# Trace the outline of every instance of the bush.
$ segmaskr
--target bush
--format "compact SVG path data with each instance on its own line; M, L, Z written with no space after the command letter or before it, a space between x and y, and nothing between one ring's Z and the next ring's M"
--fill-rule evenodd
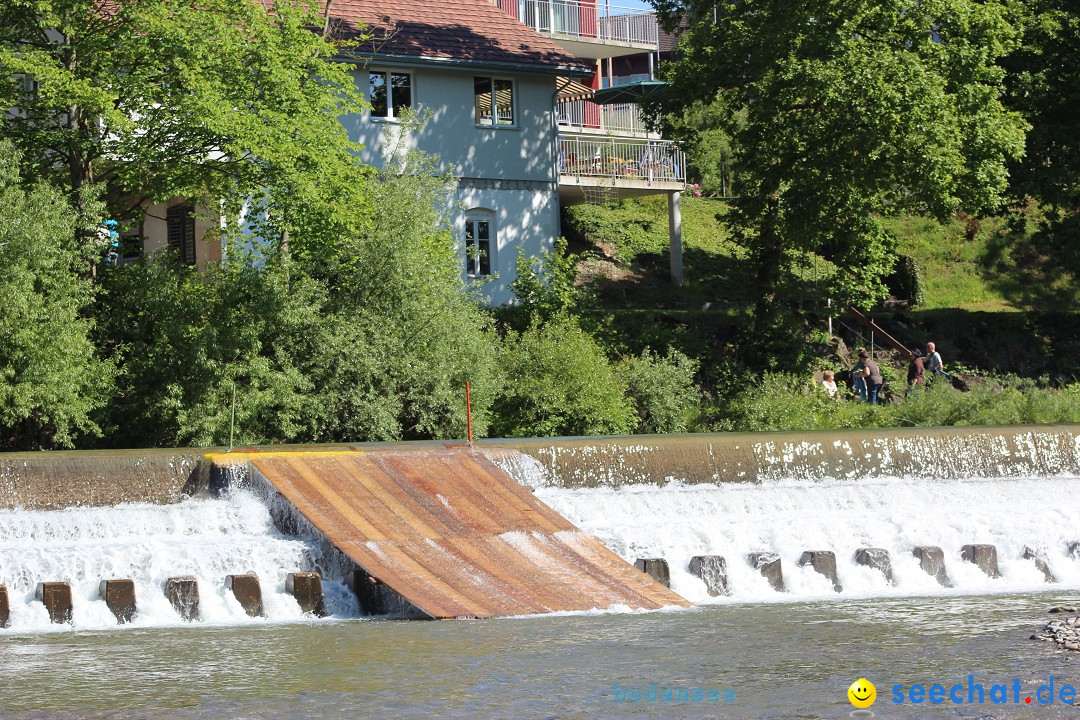
M669 349L667 355L662 357L646 349L640 356L627 358L615 368L626 385L628 393L635 405L638 418L636 433L670 433L685 432L693 425L700 408L700 394L693 383L698 364L679 351Z
M627 397L626 387L594 339L582 330L573 318L561 315L544 324L537 319L521 334L509 330L502 347L501 362L505 375L505 385L493 408L492 433L506 437L625 434L632 431L637 421L631 400Z

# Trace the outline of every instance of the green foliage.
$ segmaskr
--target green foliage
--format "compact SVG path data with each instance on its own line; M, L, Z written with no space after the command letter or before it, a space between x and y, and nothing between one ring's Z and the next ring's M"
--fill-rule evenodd
M82 275L95 245L79 246L75 242L76 228L87 229L88 219L79 217L70 207L62 193L42 182L21 188L18 153L7 142L0 142L0 341L0 449L16 449L73 447L78 437L98 435L99 429L90 416L103 401L113 376L113 365L98 359L88 335L94 323L82 314L92 297L92 283Z
M751 252L757 328L763 334L784 300L804 288L785 288L791 268L807 253L816 253L840 268L828 291L843 303L868 307L884 297L883 281L892 268L893 237L881 225L880 217L908 209L945 218L961 207L974 211L997 206L1006 183L1005 161L1020 154L1025 123L1000 103L1002 73L995 63L1019 42L1010 14L1017 6L1008 1L942 0L918 4L861 0L832 5L700 0L656 0L663 24L674 32L684 20L679 59L665 67L670 89L661 109L677 116L696 103L713 103L723 111L720 126L732 140L735 166L740 170L740 195L725 218L735 240Z
M548 318L571 309L577 300L578 292L574 284L577 272L577 264L581 256L567 253L567 241L564 236L556 240L554 250L544 249L539 260L525 257L523 248L519 247L515 263L516 275L509 287L521 305L530 312Z
M625 434L631 432L637 422L632 403L626 393L626 387L598 344L580 328L573 318L563 315L544 323L537 320L523 333L509 332L502 347L501 362L506 374L506 384L493 409L492 434L509 437Z
M889 279L889 288L893 295L901 299L908 301L909 305L914 306L925 304L926 300L925 290L919 265L916 259L908 255L901 254L896 257L896 262L893 273Z
M694 383L697 363L679 351L669 349L665 356L660 356L647 349L639 356L629 356L616 366L617 373L626 385L628 394L634 403L639 421L634 433L669 433L686 432L694 425L701 403L701 396Z

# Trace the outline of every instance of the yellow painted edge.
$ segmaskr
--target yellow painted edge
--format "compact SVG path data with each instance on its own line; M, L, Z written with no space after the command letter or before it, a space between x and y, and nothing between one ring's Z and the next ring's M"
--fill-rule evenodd
M207 453L204 457L214 463L221 464L236 462L253 461L262 458L301 457L359 456L367 453L361 450L341 450L339 451L284 451L221 453Z

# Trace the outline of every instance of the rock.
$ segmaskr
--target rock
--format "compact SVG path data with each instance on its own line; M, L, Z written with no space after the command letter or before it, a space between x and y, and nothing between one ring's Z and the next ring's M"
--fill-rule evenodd
M784 585L781 562L777 554L769 552L755 552L747 555L747 559L750 565L761 573L768 581L770 585L776 592L784 592Z
M1068 553L1071 559L1080 559L1080 541L1073 541L1068 544Z
M666 587L670 587L670 572L668 564L666 560L662 558L640 558L635 561L635 567L649 575L657 582Z
M831 551L804 551L802 554L798 563L800 567L810 565L815 571L829 579L835 592L842 592L842 587L838 579L837 572L835 554Z
M891 585L895 585L890 556L887 550L880 548L858 548L855 554L855 562L860 565L873 568L880 571L884 575L887 582Z
M944 561L944 555L942 549L936 546L920 546L913 549L913 555L919 560L920 566L924 571L933 576L942 586L947 588L952 586L951 582L948 577Z
M131 622L136 612L136 599L133 579L111 579L99 581L99 594L116 618L119 624Z
M1022 555L1023 559L1033 560L1037 569L1042 573L1047 583L1055 583L1056 579L1053 574L1041 553L1038 552L1031 548L1026 546Z
M730 595L730 589L728 585L726 562L722 556L709 555L705 556L695 556L691 558L689 565L689 573L703 580L710 596Z
M180 617L187 622L198 620L200 616L198 583L194 576L177 576L168 578L164 585L164 594Z
M254 574L231 574L226 576L225 585L233 594L249 617L265 617L262 601L261 589L258 577Z
M968 544L962 546L961 555L963 559L974 564L982 570L985 574L991 578L1000 578L1001 576L998 565L997 551L995 545L983 544Z
M1064 613L1071 613L1076 612L1076 608L1072 607L1060 606L1051 608L1048 612L1049 614Z

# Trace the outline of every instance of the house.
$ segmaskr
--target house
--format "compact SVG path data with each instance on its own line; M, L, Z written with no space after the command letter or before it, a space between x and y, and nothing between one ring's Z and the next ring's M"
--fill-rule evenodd
M560 206L661 192L669 194L673 280L681 283L681 244L678 195L685 185L685 159L678 147L648 130L633 103L598 104L593 95L601 88L606 58L607 84L613 84L613 58L635 56L652 59L658 40L655 16L639 11L616 14L590 0L441 0L333 0L327 3L331 31L358 42L343 56L372 107L365 114L341 118L351 137L364 145L360 160L378 167L383 158L379 148L383 133L397 124L406 108L431 115L429 121L410 140L416 148L438 156L454 178L454 233L460 245L463 276L483 282L482 293L491 304L509 303L519 248L531 258L552 247L560 232ZM199 227L201 213L179 202L151 208L138 231L148 252L167 245L179 251L182 262L199 265L221 257L215 241L196 242L210 226Z

